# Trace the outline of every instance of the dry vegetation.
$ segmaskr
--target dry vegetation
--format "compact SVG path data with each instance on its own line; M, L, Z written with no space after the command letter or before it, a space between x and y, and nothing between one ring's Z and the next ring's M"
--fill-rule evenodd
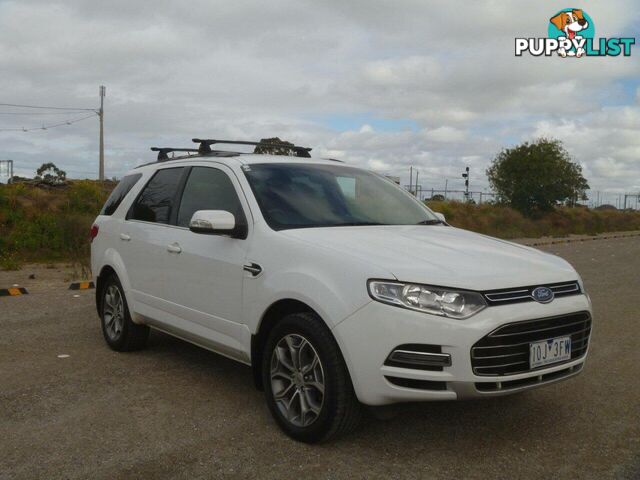
M0 268L9 269L18 269L23 262L42 262L69 261L82 270L88 268L89 254L89 231L92 223L114 184L110 183L102 185L94 181L73 181L64 186L52 188L44 188L27 184L0 185Z
M557 237L563 237L572 234L584 234L593 235L605 232L640 230L640 211L594 210L583 207L560 207L537 218L528 218L512 208L502 205L486 204L478 205L459 202L428 202L429 207L433 210L444 214L448 222L457 227L497 237L508 239L518 238Z
M89 251L89 232L91 224L114 185L111 181L103 184L93 181L73 181L62 187L46 188L26 184L0 185L0 269L18 269L23 262L42 262L69 261L81 269L88 269ZM592 234L615 231L640 230L640 212L595 211L584 208L560 208L537 219L527 218L511 208L491 204L473 205L456 202L429 202L431 208L444 214L452 225L490 235L505 238L552 236L565 236L571 234Z

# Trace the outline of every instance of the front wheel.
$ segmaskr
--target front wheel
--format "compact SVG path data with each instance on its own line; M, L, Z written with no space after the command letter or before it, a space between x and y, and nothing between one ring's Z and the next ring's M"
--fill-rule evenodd
M356 427L360 417L360 405L357 399L343 358L335 340L324 323L317 315L310 313L298 313L289 315L276 325L267 338L262 361L263 382L268 406L274 418L283 431L296 440L311 443L322 441L347 433Z

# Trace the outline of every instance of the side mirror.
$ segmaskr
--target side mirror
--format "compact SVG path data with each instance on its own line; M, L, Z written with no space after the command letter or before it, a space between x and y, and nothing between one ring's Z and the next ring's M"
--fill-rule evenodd
M444 223L446 223L446 221L445 217L442 213L436 212L434 212L435 216L441 221Z
M227 211L221 210L198 210L193 215L189 224L189 228L192 232L202 234L213 234L230 235L236 228L236 222L233 214Z

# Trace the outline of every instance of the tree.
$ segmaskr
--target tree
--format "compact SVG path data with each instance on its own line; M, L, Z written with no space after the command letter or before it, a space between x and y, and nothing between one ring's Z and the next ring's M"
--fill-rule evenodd
M292 149L287 147L292 147L295 145L293 143L279 139L279 137L275 137L271 138L264 138L259 141L262 143L271 144L282 145L282 147L273 147L269 146L257 145L254 150L255 155L256 154L288 155L290 156L295 153Z
M550 210L559 203L575 204L578 200L586 200L586 191L590 187L583 176L581 166L573 161L560 140L541 138L531 143L527 142L512 148L506 148L499 153L486 173L492 187L500 199L526 215L533 215L537 213Z
M37 169L35 179L40 180L45 183L51 185L58 185L63 184L66 180L66 172L58 168L55 164L50 162L51 163L46 163Z

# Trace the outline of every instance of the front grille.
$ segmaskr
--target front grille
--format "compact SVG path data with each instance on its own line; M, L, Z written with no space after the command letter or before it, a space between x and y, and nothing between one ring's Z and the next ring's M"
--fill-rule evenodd
M554 294L554 298L572 295L576 295L581 293L580 287L577 281L566 282L542 285L537 285L525 287L511 288L482 292L489 306L494 306L525 302L534 301L532 293L534 289L542 286L547 287L552 290Z
M566 361L574 360L583 356L587 350L591 329L591 318L588 312L579 313L534 320L525 321L503 325L478 341L471 349L471 361L474 374L485 376L494 376L518 374L558 365L555 364L529 369L529 343L564 336L571 336L571 359Z

